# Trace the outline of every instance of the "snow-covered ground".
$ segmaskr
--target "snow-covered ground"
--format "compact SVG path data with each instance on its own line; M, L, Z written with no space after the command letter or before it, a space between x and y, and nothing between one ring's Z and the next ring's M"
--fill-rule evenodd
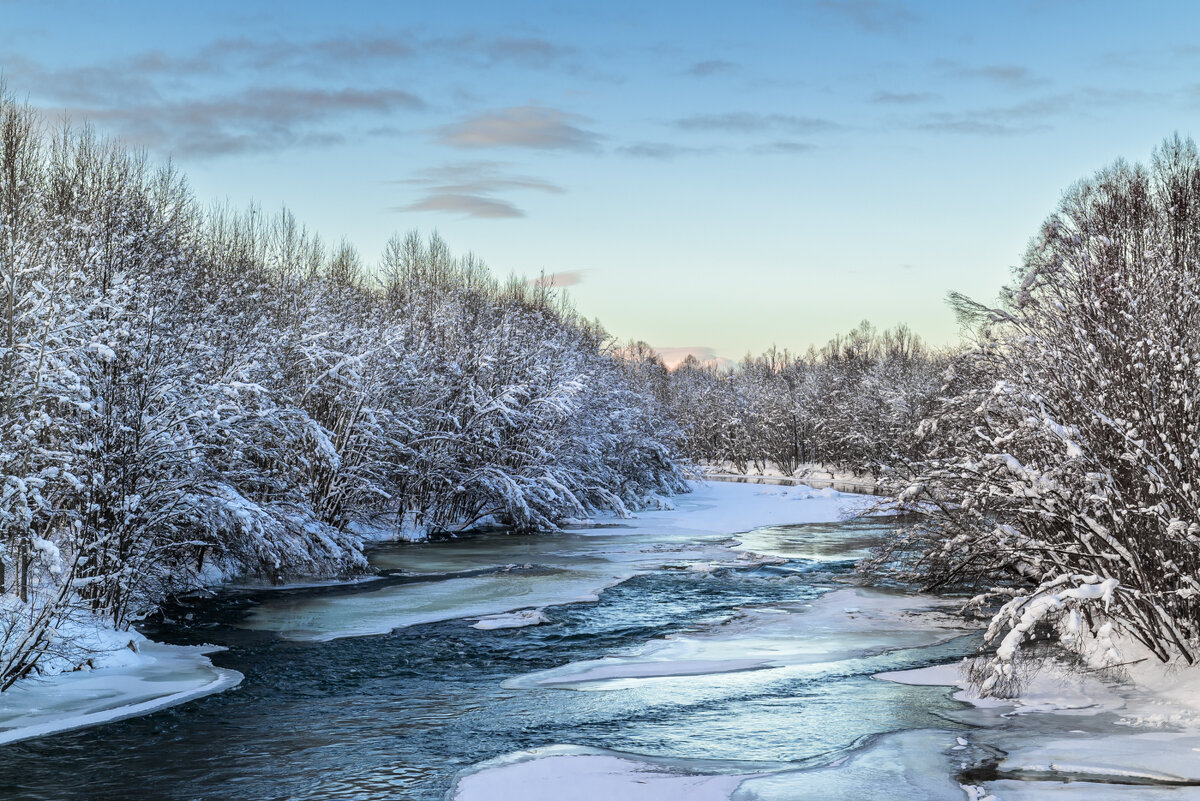
M99 666L91 670L62 673L49 677L22 680L0 695L0 743L7 743L145 714L162 708L179 704L235 686L243 679L239 672L214 666L206 655L218 649L195 646L177 646L153 642L133 631L119 635L125 640L136 644L137 651L125 647L108 652Z
M979 797L1005 801L1058 798L1119 799L1165 798L1200 799L1200 668L1165 665L1147 656L1136 643L1118 641L1130 663L1118 675L1049 661L1030 680L1017 699L981 698L968 687L958 663L882 674L878 678L909 684L956 686L955 697L982 709L993 710L1003 716L1046 716L1021 726L1017 732L982 727L971 740L1002 755L995 764L995 779L978 783Z
M611 519L559 533L514 537L506 535L476 536L455 543L435 545L407 544L373 554L373 565L429 579L368 589L350 594L332 594L297 598L283 595L260 606L240 624L249 629L275 631L287 639L313 641L382 634L401 627L448 620L486 617L514 611L596 599L599 593L638 574L668 566L690 567L743 562L752 555L725 547L732 535L768 525L835 521L865 509L869 500L861 496L802 486L784 487L725 482L695 483L693 493L675 498L676 509L641 513L630 519ZM446 578L448 574L489 571L485 574Z

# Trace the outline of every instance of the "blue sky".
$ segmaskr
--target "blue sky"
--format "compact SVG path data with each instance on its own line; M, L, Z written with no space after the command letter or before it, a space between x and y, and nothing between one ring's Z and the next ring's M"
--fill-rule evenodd
M1071 183L1119 157L1143 161L1166 134L1200 134L1200 6L1191 3L1035 2L987 3L806 0L751 3L303 3L29 3L0 0L0 66L11 90L54 115L69 114L179 163L202 198L289 208L331 242L345 236L373 259L393 230L439 231L456 251L473 251L500 273L561 274L580 310L623 338L642 338L657 347L695 347L733 358L774 345L801 350L869 318L880 328L904 321L935 344L957 337L943 296L952 288L984 300L993 298L1039 224Z

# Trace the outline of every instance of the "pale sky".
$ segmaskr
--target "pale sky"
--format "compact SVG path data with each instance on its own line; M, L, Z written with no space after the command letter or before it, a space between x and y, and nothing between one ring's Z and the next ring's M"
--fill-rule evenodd
M802 351L868 318L881 328L905 321L933 343L952 342L957 333L943 296L951 289L990 301L1064 188L1119 157L1143 161L1168 133L1200 134L1200 6L1189 2L898 2L873 0L718 3L347 2L41 3L0 0L0 67L12 92L55 115L65 112L181 165L201 198L289 208L332 243L345 236L374 260L393 230L438 231L457 252L473 251L500 273L562 273L578 308L620 337L643 339L657 347L705 348L732 359L776 345Z

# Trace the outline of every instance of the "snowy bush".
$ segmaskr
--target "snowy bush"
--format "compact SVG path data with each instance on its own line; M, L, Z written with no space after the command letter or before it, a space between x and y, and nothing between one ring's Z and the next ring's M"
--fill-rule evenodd
M1035 618L1094 636L1112 629L1134 638L1161 659L1194 662L1200 652L1200 254L1200 157L1193 142L1175 138L1163 142L1148 168L1120 162L1072 188L1029 247L1017 286L1006 291L998 308L986 308L959 298L958 307L977 325L978 344L955 363L951 379L955 389L920 430L927 450L894 488L906 507L920 509L926 522L912 537L913 567L929 588L965 587L1004 602L989 631L1000 676Z

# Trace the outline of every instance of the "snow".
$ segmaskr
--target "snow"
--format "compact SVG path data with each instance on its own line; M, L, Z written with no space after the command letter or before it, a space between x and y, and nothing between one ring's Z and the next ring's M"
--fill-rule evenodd
M416 624L498 615L516 610L595 600L603 590L642 573L670 566L700 564L705 571L721 564L747 564L742 555L725 546L730 535L769 525L833 521L866 509L869 498L806 487L770 487L739 483L695 483L692 493L679 497L676 509L644 512L631 519L573 529L567 532L532 535L485 535L442 544L399 544L372 554L372 564L382 569L403 571L423 580L372 588L353 594L329 594L297 598L281 595L255 608L239 625L249 629L275 631L286 639L315 642L354 636L378 635ZM447 575L491 570L488 575Z
M451 801L557 801L613 801L726 801L746 777L734 775L687 775L664 765L600 751L563 746L527 750L485 763L460 776L447 798Z
M834 799L910 798L926 801L963 801L964 789L949 778L950 766L946 754L955 744L954 736L942 731L914 730L880 737L848 758L826 766L801 770L772 767L769 771L729 773L731 766L699 760L655 760L572 746L559 745L523 751L483 763L459 775L447 798L451 801L562 801L597 801L651 799L655 801L827 801Z
M1116 638L1116 645L1129 662L1115 675L1052 661L1045 662L1014 699L981 698L966 684L959 664L940 665L914 670L878 674L875 678L915 685L941 685L957 687L955 698L983 709L1002 711L1005 716L1046 715L1044 721L1032 721L1013 731L981 729L974 738L1002 752L997 768L1000 780L984 782L977 788L982 797L991 794L998 801L1026 801L1049 798L1125 799L1129 798L1200 798L1200 788L1187 785L1200 781L1200 668L1162 664L1133 642ZM1104 645L1085 651L1085 657L1097 658Z
M107 665L91 670L62 673L46 678L22 680L0 695L0 743L8 743L136 716L183 703L236 686L243 678L237 671L215 667L206 655L220 649L209 646L179 646L157 643L131 633L139 650L126 649L119 659L110 659Z
M482 630L491 630L520 628L544 624L551 622L541 609L530 609L484 617L473 624L472 628Z

